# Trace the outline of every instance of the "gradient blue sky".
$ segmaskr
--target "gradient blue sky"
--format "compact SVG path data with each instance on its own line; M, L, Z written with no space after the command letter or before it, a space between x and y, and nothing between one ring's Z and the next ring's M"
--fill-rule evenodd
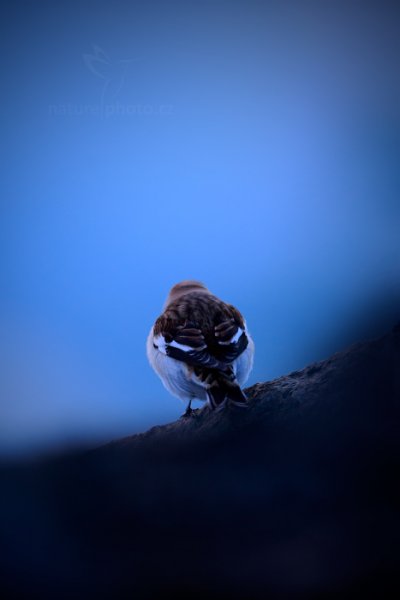
M145 354L145 339L171 285L184 278L201 279L215 293L243 310L256 342L256 364L249 383L272 378L324 357L352 340L355 325L374 307L399 299L400 252L399 165L400 136L399 21L395 3L281 2L205 2L128 2L9 3L2 16L2 167L0 218L0 453L27 452L87 440L91 443L129 434L179 417L184 407L166 392L148 365Z

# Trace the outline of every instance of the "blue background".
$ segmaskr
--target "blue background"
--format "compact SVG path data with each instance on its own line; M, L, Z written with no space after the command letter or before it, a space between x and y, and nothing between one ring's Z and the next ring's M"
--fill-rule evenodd
M400 219L399 196L400 104L398 12L393 3L267 2L95 3L10 3L2 15L1 188L0 221L0 452L5 455L39 451L72 443L97 443L178 418L184 407L166 392L144 356L146 336L172 285L182 279L197 278L244 313L256 343L256 362L249 383L273 378L327 356L362 335L392 323L400 295Z

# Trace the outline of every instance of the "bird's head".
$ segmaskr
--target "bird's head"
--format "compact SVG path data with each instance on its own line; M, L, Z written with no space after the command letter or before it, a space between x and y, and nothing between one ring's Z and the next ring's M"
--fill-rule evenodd
M185 280L174 285L171 289L169 293L166 301L164 307L165 308L172 302L178 298L186 294L190 293L194 291L200 291L210 293L206 286L202 283L198 281L194 280Z

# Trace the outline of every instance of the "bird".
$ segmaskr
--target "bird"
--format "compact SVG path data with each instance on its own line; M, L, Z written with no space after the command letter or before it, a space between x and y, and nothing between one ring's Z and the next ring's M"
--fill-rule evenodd
M241 407L248 407L248 400L241 388L247 379L253 366L254 350L254 342L247 329L246 322L237 308L223 301L211 293L203 283L195 280L184 280L172 287L168 295L161 315L157 318L148 335L146 348L148 360L166 388L171 394L188 403L183 417L193 416L195 412L190 406L194 398L208 403L212 410L220 410L228 404Z

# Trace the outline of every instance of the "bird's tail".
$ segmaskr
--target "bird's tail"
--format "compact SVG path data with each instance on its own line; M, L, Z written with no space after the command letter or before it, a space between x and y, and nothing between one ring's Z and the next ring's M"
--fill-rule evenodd
M232 405L240 407L248 407L248 400L238 384L235 378L232 381L232 379L221 374L217 374L213 379L209 386L207 388L207 393L210 405L212 409L219 410L223 408L227 402Z

